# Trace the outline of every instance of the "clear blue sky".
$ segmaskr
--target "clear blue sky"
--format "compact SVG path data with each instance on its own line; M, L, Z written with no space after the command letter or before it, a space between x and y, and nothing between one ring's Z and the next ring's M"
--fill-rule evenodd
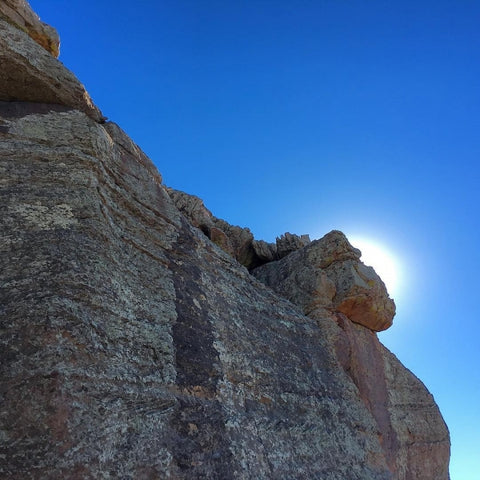
M200 196L215 215L237 225L250 227L257 238L271 241L286 231L319 237L334 228L373 239L393 250L402 261L405 288L397 299L396 324L379 337L423 381L436 398L452 436L451 480L478 480L480 476L480 274L480 119L480 5L479 1L241 0L91 1L31 0L31 4L44 20L58 28L62 41L61 60L79 76L104 114L124 128L154 161L169 186Z

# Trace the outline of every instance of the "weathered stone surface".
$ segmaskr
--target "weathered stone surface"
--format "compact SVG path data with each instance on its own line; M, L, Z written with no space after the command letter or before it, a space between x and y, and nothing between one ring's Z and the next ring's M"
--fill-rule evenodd
M256 280L229 252L248 263L251 252L269 259L270 246L256 245L250 232L212 217L200 202L182 205L162 184L160 175L150 161L115 123L100 124L90 115L69 104L0 101L0 477L13 480L100 479L209 479L448 480L449 435L432 398L423 385L380 345L373 331L351 322L339 309L357 286L338 265L358 261L359 254L337 231L261 268L282 273L270 288ZM13 84L0 73L0 92L9 91Z
M59 52L60 41L57 31L52 27L42 22L25 0L2 0L0 3L0 19L3 19L24 31L34 40L52 55L58 58Z
M0 268L2 415L1 475L7 478L105 478L122 474L123 478L255 478L408 479L426 461L438 474L416 478L447 478L448 436L439 426L431 435L427 430L440 418L431 398L392 357L385 353L385 386L391 411L388 444L383 438L384 396L379 399L372 386L372 367L381 371L381 355L370 364L366 346L358 346L357 334L346 335L327 314L309 319L257 282L240 265L188 224L169 199L152 164L115 124L98 125L81 113L56 106L8 103L7 115L3 115L0 148L1 207ZM413 442L401 443L398 432ZM345 318L345 324L354 332L356 327ZM401 477L397 463L407 472Z
M253 240L252 245L256 255L260 259L261 264L269 262L277 259L277 249L276 244L271 243L261 240Z
M253 274L267 285L272 286L275 290L301 307L306 314L319 307L343 313L351 320L375 331L383 330L391 326L395 311L395 304L388 296L385 286L372 267L365 266L360 260L360 251L352 247L342 232L332 231L321 239L310 243L305 247L292 253L279 261L268 263L254 270Z
M1 275L0 288L2 408L2 438L0 472L1 478L105 478L117 461L126 468L127 476L143 465L156 469L169 463L162 438L170 409L176 402L167 387L175 377L171 326L175 318L174 288L170 272L156 269L155 262L165 262L164 250L177 234L171 223L175 221L174 209L167 219L169 199L140 156L135 156L113 141L107 130L78 111L56 111L57 107L44 106L43 113L29 112L29 103L16 107L16 115L1 118L6 130L0 134L1 239L0 243ZM153 448L159 454L149 460ZM149 188L143 192L146 178ZM166 200L167 213L161 205Z
M281 260L263 265L251 273L284 297L301 307L305 314L318 321L320 325L330 324L325 332L331 344L335 345L337 359L358 389L360 397L376 422L383 455L394 479L404 480L448 478L449 438L448 430L432 397L420 381L410 372L386 349L381 345L373 330L384 321L384 310L376 309L360 310L362 320L367 320L365 326L356 321L356 315L351 319L346 317L343 299L352 297L356 291L362 298L367 295L361 291L365 288L374 289L375 295L368 293L369 298L382 305L389 300L383 285L376 275L367 270L372 281L380 282L380 286L368 285L352 285L352 271L361 270L363 266L359 260L360 252L352 246L341 232L333 231L321 239L292 254ZM379 314L380 320L374 317Z
M84 87L72 73L68 70L55 58L31 38L27 33L8 22L0 18L0 101L22 101L64 105L84 112L96 121L102 121L104 118L99 110L93 103Z
M215 217L212 214L205 206L202 199L190 194L169 188L167 190L178 209L182 212L193 226L198 228L210 239L226 252L233 256L237 261L248 268L257 266L264 262L258 256L253 246L254 237L249 229L231 225L223 220Z
M251 229L232 225L225 221L214 216L205 206L201 198L170 188L166 189L177 207L186 217L191 224L199 229L221 248L232 256L240 263L251 270L265 263L282 258L292 252L302 248L310 242L309 235L299 236L288 232L276 239L276 244L270 243L260 240L255 240Z
M337 346L337 355L347 373L352 379L357 387L361 398L376 421L381 434L379 438L387 462L396 479L403 480L426 479L424 480L449 479L448 464L445 459L449 458L450 450L449 433L432 396L418 379L398 361L394 355L381 345L376 335L366 328L351 322L342 314L336 314L335 318L341 330L337 332L334 342Z
M252 243L254 238L253 235L249 229L231 225L225 221L221 219L214 218L214 226L224 232L229 241L233 255L237 260L240 263L248 268L251 268L259 263L255 253Z
M282 258L295 251L296 251L310 243L309 235L302 235L300 236L287 232L276 239L277 254L277 258Z
M450 441L448 429L433 398L421 381L402 365L394 355L379 343L377 338L376 343L380 347L384 361L386 389L388 393L388 411L393 430L399 441L399 447L394 463L398 478L408 480L420 479L430 480L449 479L448 460L450 456ZM392 463L394 455L390 454Z
M210 230L214 225L214 221L212 213L205 207L203 200L196 196L188 194L184 192L167 187L167 191L178 209L182 212L193 226L198 228L208 235Z
M373 464L368 459L379 450L374 423L339 365L322 329L253 279L244 268L189 225L170 200L151 167L136 147L125 148L125 136L115 125L100 126L79 111L58 111L45 105L42 112L29 113L29 104L20 105L1 121L8 128L0 134L1 210L1 279L2 459L0 474L8 478L106 478L108 472L128 478L305 478L326 475L339 478L390 478L384 461Z

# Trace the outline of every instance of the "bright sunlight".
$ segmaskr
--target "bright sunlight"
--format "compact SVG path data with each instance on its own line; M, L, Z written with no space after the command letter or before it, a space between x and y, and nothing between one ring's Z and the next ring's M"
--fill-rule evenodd
M389 294L393 298L399 295L401 286L401 266L396 256L384 246L364 237L348 236L350 243L355 247L360 249L362 253L361 259L363 263L374 268L376 272L381 278L385 284Z

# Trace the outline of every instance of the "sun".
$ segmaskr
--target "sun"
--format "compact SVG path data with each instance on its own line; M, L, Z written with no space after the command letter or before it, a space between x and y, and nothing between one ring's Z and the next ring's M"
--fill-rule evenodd
M394 298L400 294L402 280L401 269L401 263L396 255L386 247L374 241L363 237L353 236L348 236L350 243L355 247L361 250L362 254L361 259L363 263L374 268L376 272L384 282L390 296Z

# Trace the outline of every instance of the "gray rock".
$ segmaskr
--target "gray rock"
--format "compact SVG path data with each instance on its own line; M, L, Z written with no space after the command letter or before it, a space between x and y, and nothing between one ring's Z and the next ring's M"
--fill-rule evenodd
M277 248L276 244L272 243L268 243L262 240L253 240L252 245L255 252L256 256L260 259L261 263L266 263L277 259Z
M277 255L278 258L282 258L289 254L302 248L310 243L309 235L302 235L300 236L287 232L276 239Z
M225 250L210 240L176 205L152 163L115 123L99 124L93 114L68 102L32 103L28 90L17 102L0 102L0 459L0 477L13 480L80 479L249 479L410 480L414 478L444 480L448 479L449 437L436 405L421 383L380 345L373 331L352 322L340 311L336 298L341 291L346 299L358 286L337 266L358 261L358 254L337 231L326 237L328 241L314 242L272 264L272 271L284 269L283 281L271 288L259 282ZM197 225L208 227L211 238L227 243L237 257L247 259L254 244L250 231L216 221L199 203L191 210L204 217ZM2 39L13 43L0 51L10 68L23 68L16 57L19 43L28 72L35 71L39 46L24 48L26 35L11 33L9 24ZM10 79L19 72L1 70L0 91L10 99L21 93ZM75 86L67 82L60 87L75 97ZM289 262L298 259L297 271Z
M64 67L62 63L55 58L30 37L26 32L18 28L0 17L0 75L0 101L20 101L62 105L84 112L96 121L103 121L104 118L99 110L93 103L85 88L71 72Z
M0 296L2 311L1 351L3 459L0 474L11 479L73 477L106 478L107 472L127 478L309 478L325 476L342 479L353 471L356 478L390 478L385 463L373 466L368 463L369 454L379 449L373 420L335 359L335 351L322 328L254 279L248 272L186 221L173 204L152 167L134 145L125 149L125 136L115 125L99 125L80 112L48 110L1 118L9 132L0 134L1 209Z
M185 216L193 226L200 229L208 236L210 235L210 230L214 225L214 218L212 214L205 206L203 200L196 196L188 194L184 192L167 187L167 191L176 206Z

